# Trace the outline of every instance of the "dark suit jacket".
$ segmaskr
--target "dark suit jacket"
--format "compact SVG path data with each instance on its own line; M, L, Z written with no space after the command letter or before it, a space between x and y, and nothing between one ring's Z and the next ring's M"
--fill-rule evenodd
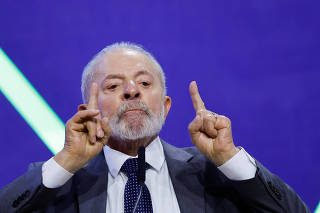
M162 142L167 163L171 179L176 195L181 212L199 213L204 212L222 213L251 212L286 212L290 213L301 212L311 212L291 188L257 162L257 172L255 178L243 181L230 181L210 162L194 147L179 149L164 142ZM58 212L72 213L79 212L87 213L91 212L98 213L105 213L106 209L108 168L102 151L97 157L92 160L89 164L80 170L65 184L61 187L54 189L49 189L42 185L42 163L35 163L31 165L28 172L4 188L0 192L0 213L23 212L45 212L49 213Z

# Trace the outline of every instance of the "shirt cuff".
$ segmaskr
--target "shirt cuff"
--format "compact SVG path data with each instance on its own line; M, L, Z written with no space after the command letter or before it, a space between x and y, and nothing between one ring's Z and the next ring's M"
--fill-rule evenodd
M236 181L238 181L250 179L255 177L255 174L257 169L255 161L242 147L237 147L241 149L238 153L222 165L217 168L226 176L230 179Z
M48 161L43 164L42 169L42 184L48 188L57 188L65 184L73 175L73 174L69 172L59 165L52 157Z

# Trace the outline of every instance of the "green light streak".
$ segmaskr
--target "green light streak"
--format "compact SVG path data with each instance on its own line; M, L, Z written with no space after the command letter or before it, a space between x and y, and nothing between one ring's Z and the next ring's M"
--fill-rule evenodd
M320 213L320 201L314 212L315 213Z
M34 88L4 52L0 47L0 90L9 101L45 144L54 155L63 148L64 142L64 124L56 114Z

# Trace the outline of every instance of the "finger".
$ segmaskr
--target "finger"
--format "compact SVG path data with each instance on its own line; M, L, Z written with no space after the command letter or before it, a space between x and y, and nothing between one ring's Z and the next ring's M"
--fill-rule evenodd
M202 149L204 145L201 141L200 138L203 137L203 132L202 134L200 130L202 127L203 120L202 120L201 116L197 115L194 119L189 125L188 128L192 142L199 148L198 146L202 147L200 148Z
M202 100L199 93L197 85L195 81L193 81L190 83L189 90L190 94L195 111L198 112L200 110L204 110L205 108L204 102Z
M86 126L88 131L89 139L89 140L91 143L95 143L96 142L97 130L97 120L96 118L92 118L92 119L86 122Z
M97 83L93 82L95 83L92 83L90 93L90 97L88 105L88 109L98 109L98 87Z
M97 137L99 138L103 138L104 136L104 132L101 127L101 119L97 119L97 125L96 123L97 131Z
M70 121L76 123L82 123L86 121L90 120L99 114L99 110L82 110L84 111L79 111L72 117Z
M106 135L110 136L111 132L111 127L109 125L109 119L106 117L104 117L101 122L103 131L104 131L105 135Z
M86 126L82 123L77 123L69 121L66 124L66 129L68 129L79 132L83 132L87 131L87 130Z
M213 113L210 111L205 109L201 109L197 111L196 114L198 115L202 118L204 118L204 117L212 115L213 117Z
M109 137L110 137L111 133L111 129L108 122L109 122L108 118L106 117L104 117L101 122L101 125L104 132L104 135L102 139L101 138L101 142L105 145L107 145Z
M101 129L100 120L100 118L99 113L95 118L90 121L87 122L87 127L89 135L89 139L91 143L95 143L96 141L96 137L103 137L103 133ZM93 83L92 83L90 91L90 97L88 105L88 109L98 109L98 86L95 82Z
M230 119L222 115L219 115L217 118L215 125L215 128L218 130L226 128L231 128L231 123Z
M206 115L203 118L203 124L201 130L203 132L208 135L208 136L212 138L216 138L218 133L216 129L215 130L215 125L216 119L213 115L213 114L210 113Z
M202 127L202 120L201 116L197 115L191 123L189 124L188 129L191 136L192 138L192 134L193 135L200 132L200 130Z

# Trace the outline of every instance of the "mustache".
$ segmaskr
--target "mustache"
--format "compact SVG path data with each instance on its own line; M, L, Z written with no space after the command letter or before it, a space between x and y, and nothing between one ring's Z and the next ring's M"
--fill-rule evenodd
M128 103L123 103L118 109L116 114L118 118L120 118L122 114L130 110L140 110L144 111L149 117L151 114L151 112L149 108L145 103L141 102L132 102Z

